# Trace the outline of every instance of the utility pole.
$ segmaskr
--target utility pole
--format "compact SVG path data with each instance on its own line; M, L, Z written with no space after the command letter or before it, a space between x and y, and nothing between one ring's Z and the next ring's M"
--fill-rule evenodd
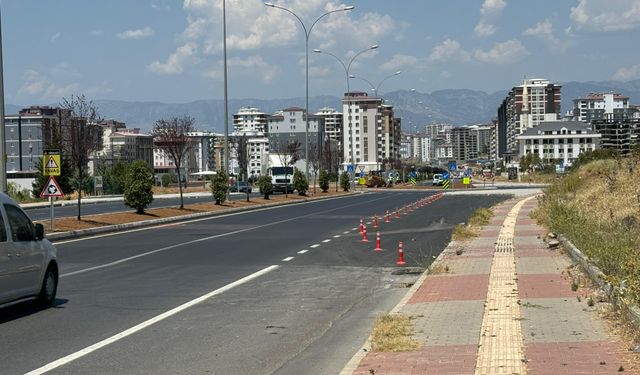
M7 161L5 135L5 114L4 107L5 109L3 74L2 38L1 8L0 10L0 159L1 157L0 166L0 191L5 192L7 191L7 186L6 163Z

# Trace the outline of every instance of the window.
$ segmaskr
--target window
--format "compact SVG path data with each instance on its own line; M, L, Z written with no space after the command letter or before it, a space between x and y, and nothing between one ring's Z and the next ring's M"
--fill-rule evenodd
M7 234L6 232L4 220L2 216L0 214L0 242L6 242L7 240Z
M9 222L13 241L30 241L34 240L34 230L33 225L30 219L18 208L14 206L8 205L4 205L5 209Z

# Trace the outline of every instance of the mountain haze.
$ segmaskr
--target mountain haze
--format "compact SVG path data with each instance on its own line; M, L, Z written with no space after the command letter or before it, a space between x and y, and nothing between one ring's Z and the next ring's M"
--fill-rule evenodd
M394 106L396 116L401 117L403 130L412 131L415 127L418 131L426 123L441 122L459 125L487 123L496 117L498 107L507 94L508 90L491 93L476 90L460 89L449 89L425 93L403 90L391 92L384 95L386 102ZM148 132L156 120L173 116L188 115L196 118L196 127L201 130L224 131L224 102L220 100L200 100L187 103L135 102L112 100L94 100L102 117L125 122L129 128L138 127ZM617 92L630 97L631 104L640 104L640 80L625 82L614 81L594 82L572 82L562 83L562 97L561 110L563 114L572 109L574 99L595 92ZM305 107L305 97L284 99L229 99L229 112L230 116L244 106L256 107L262 112L271 113L290 107ZM341 110L341 98L334 96L315 96L309 98L309 106L312 113L324 107L330 107ZM15 114L23 107L9 104L6 107L6 114Z

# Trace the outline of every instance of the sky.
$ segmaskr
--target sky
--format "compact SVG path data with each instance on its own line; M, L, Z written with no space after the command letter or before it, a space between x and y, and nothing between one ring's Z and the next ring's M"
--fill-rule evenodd
M353 10L335 12L320 19L311 30L309 38L309 95L341 95L346 89L346 72L336 57L346 64L359 52L377 43L379 48L359 54L349 69L351 90L367 91L378 85L380 93L414 89L419 92L464 88L489 92L509 89L525 78L547 78L555 82L622 80L640 79L640 0L355 0L348 2L329 0L272 0L273 4L290 9L309 27L321 14L353 5ZM22 105L59 103L62 97L83 93L92 99L179 103L223 98L222 0L1 0L4 76L6 103ZM227 0L228 97L268 99L301 97L305 96L305 36L299 21L288 12L266 6L260 0ZM313 53L314 48L328 53Z

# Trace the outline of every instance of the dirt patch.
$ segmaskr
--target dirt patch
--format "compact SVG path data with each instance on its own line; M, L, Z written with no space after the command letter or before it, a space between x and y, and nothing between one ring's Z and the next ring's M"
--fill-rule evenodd
M196 213L213 212L223 211L238 208L256 206L271 203L275 203L299 201L301 199L319 199L325 197L345 195L346 193L340 191L323 193L318 190L316 194L310 193L307 197L303 197L296 194L282 195L271 195L269 200L266 200L262 197L252 197L249 202L241 200L228 201L221 205L217 205L213 202L190 204L186 204L182 210L176 207L148 209L144 214L136 214L134 210L130 210L112 213L95 215L84 215L79 221L74 217L59 218L54 221L55 232L64 232L91 228L112 225L121 224L187 215ZM44 220L40 223L44 224L46 229L50 230L50 220Z

